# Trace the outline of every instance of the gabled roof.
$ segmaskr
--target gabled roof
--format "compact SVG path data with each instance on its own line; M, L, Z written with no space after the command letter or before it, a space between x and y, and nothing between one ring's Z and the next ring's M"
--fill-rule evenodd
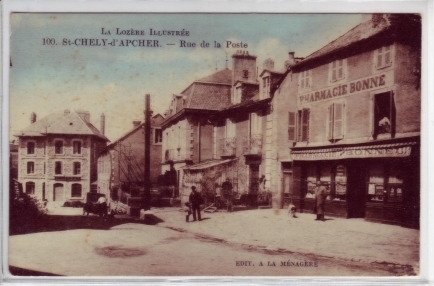
M389 29L391 25L390 21L384 17L378 15L379 17L376 18L374 17L369 20L358 25L333 41L329 43L320 49L308 56L303 60L292 66L294 67L298 67L303 65L313 60L318 59L337 51L347 48L367 39L371 38Z
M210 83L206 83L194 82L194 88L190 94L189 102L188 103L187 108L198 109L218 110L230 105L231 85L217 85Z
M17 137L24 136L45 136L46 134L77 135L93 135L105 140L109 141L97 128L93 126L90 122L86 122L86 120L76 112L65 113L64 112L58 113L54 113L50 114L43 118L33 123L26 128L16 134Z
M108 149L114 146L121 141L122 141L126 138L132 134L136 131L143 128L143 127L145 123L144 122L140 124L139 124L136 126L131 130L127 132L119 138L114 141L105 147L104 149Z

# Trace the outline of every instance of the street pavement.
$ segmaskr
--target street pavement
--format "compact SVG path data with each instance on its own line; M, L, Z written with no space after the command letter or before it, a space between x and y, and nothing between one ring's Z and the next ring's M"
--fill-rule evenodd
M157 225L147 225L138 220L123 221L124 216L117 216L111 224L96 216L83 217L81 209L55 207L50 208L50 214L53 219L57 216L75 221L76 227L58 227L54 230L9 236L9 265L25 270L71 276L92 276L205 275L303 276L307 275L324 276L330 275L359 276L417 275L419 268L419 231L395 226L367 222L360 219L329 218L326 222L314 221L314 214L297 214L298 218L291 218L284 210L251 210L232 213L220 212L203 214L203 221L185 223L185 213L176 208L152 209L153 216L157 219ZM284 261L295 263L311 262L317 263L317 267L281 266ZM244 260L249 266L240 266ZM96 227L95 223L104 225Z

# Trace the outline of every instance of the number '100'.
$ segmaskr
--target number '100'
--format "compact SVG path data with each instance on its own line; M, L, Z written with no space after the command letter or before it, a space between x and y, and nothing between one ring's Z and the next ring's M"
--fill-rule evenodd
M56 43L54 38L43 38L43 45L55 45Z

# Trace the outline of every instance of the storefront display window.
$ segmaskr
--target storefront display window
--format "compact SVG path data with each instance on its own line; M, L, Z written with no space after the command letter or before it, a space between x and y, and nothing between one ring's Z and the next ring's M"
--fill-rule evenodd
M307 170L307 189L306 198L314 198L315 196L316 180L317 182L316 171L316 166L312 165L310 165Z
M370 168L369 173L369 180L368 191L367 200L373 202L382 202L384 199L384 169L382 165L374 165Z
M347 179L346 169L345 166L341 165L337 165L336 167L335 176L335 188L333 193L332 194L331 199L338 201L342 201L346 200Z
M387 187L388 202L402 202L403 184L403 176L402 171L401 169L396 167L397 166L393 166L390 168Z
M327 200L330 200L331 198L330 194L331 178L331 166L329 165L322 165L320 169L320 181L324 184L325 184L327 191Z

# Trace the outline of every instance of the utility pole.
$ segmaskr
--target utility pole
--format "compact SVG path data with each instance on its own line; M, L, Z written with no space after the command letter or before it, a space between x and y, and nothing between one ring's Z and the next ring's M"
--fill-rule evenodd
M144 115L145 119L144 132L145 139L144 154L144 183L143 204L143 208L145 211L150 209L151 196L150 191L151 187L150 176L150 160L151 126L151 121L150 98L150 94L145 94L145 108Z

